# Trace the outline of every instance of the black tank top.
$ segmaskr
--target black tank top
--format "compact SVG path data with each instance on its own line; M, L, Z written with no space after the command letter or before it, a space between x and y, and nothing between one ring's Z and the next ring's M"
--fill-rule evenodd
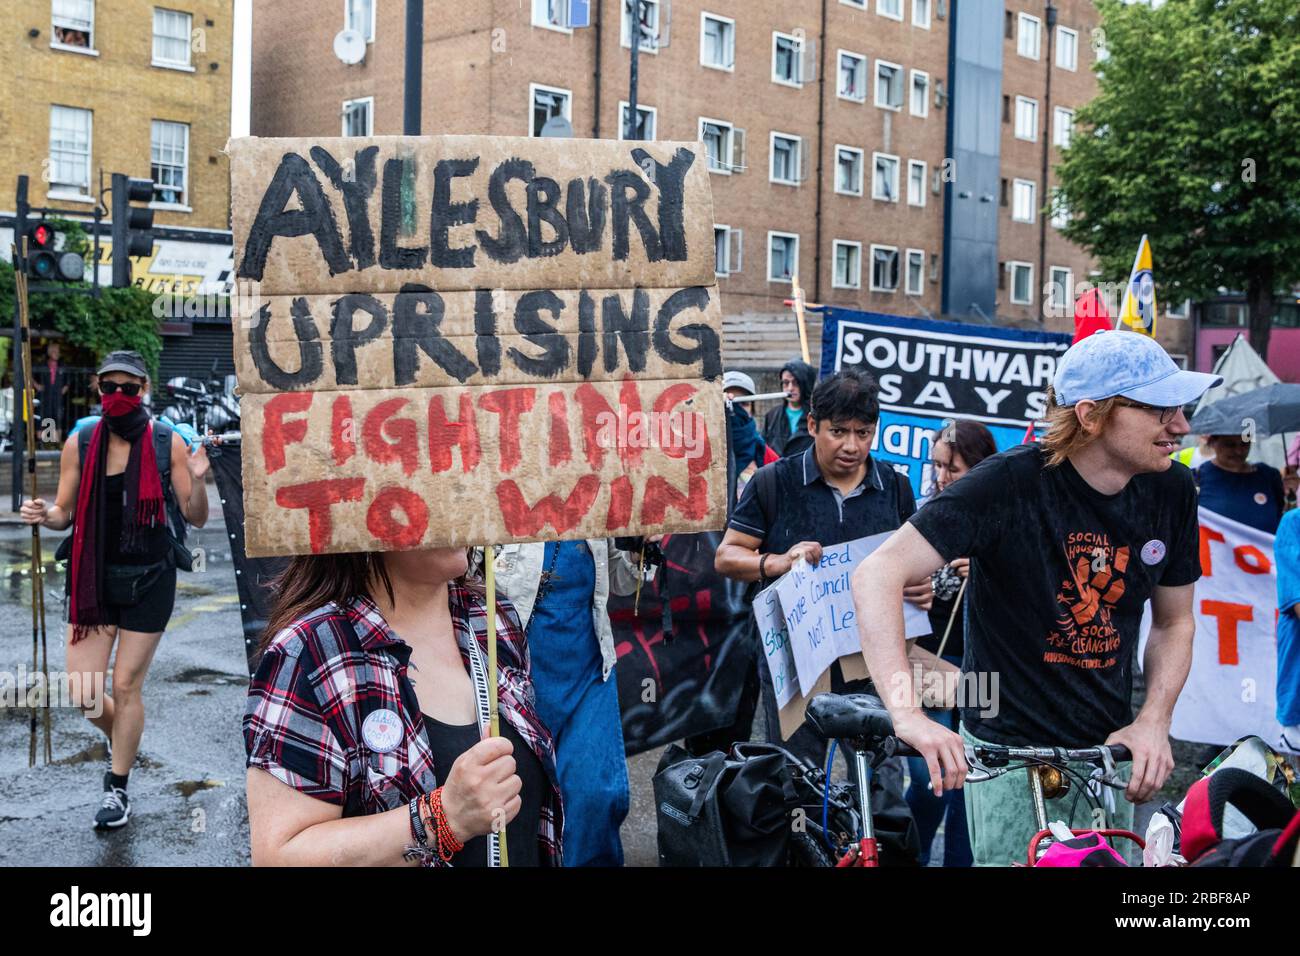
M543 766L531 748L503 718L500 723L501 735L512 742L517 774L522 783L520 812L506 826L509 866L535 867L539 865L538 831L543 788L549 786ZM432 754L436 779L439 786L444 785L456 758L481 740L478 724L449 725L422 713L426 734ZM467 841L463 849L452 858L452 866L487 867L487 837L481 836Z
M170 548L166 527L162 524L144 531L145 550L138 554L125 554L121 550L124 498L124 473L105 476L105 492L106 496L105 563L121 565L150 565L164 560Z

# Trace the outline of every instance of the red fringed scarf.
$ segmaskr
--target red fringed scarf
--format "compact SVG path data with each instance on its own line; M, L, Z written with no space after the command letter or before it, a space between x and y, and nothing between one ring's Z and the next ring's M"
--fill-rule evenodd
M130 410L116 415L105 414L95 426L83 465L76 507L71 565L70 620L74 626L73 643L83 638L90 629L103 623L103 588L106 516L108 507L122 508L122 540L119 549L125 553L145 553L148 545L146 532L166 522L163 492L154 449L152 426L148 414L141 409L137 397ZM132 443L124 476L124 496L121 502L110 502L105 490L109 430ZM122 399L126 396L114 395L105 398Z

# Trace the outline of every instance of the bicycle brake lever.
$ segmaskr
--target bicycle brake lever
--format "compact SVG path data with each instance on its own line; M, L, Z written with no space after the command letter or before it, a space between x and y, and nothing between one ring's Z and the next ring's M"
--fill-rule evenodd
M964 747L967 764L970 769L966 777L966 783L976 783L986 781L1000 775L1001 771L997 771L985 765L979 758L975 749L972 745L968 744Z

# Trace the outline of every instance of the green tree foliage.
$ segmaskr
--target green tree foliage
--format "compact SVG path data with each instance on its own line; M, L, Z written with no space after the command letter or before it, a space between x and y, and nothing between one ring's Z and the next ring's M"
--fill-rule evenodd
M1249 303L1251 344L1266 357L1275 292L1300 281L1300 6L1293 0L1172 0L1156 8L1114 0L1099 0L1108 59L1099 64L1099 96L1078 111L1076 131L1057 172L1072 219L1064 234L1099 258L1105 276L1126 278L1142 233L1151 236L1158 296L1168 301L1214 296L1220 288L1245 292Z

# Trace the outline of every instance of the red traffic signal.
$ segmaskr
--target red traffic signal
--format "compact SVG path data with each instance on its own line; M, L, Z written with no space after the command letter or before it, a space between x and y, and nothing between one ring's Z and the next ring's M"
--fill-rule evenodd
M66 250L58 252L58 229L47 222L42 221L27 229L28 246L26 263L28 275L34 279L47 282L74 282L83 280L85 266L83 258L79 254Z
M40 223L31 230L31 242L33 246L42 249L53 249L54 232L46 223Z

